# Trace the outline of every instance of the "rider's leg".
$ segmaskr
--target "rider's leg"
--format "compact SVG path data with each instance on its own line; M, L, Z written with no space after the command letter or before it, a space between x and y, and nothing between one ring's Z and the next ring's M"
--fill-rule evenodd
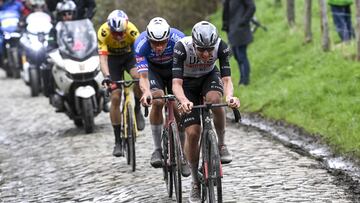
M184 148L185 154L189 163L191 172L192 180L193 183L199 183L198 174L199 151L199 140L200 136L201 128L199 124L195 124L193 125L187 126L185 130L186 132L186 136Z
M224 108L213 108L212 111L214 116L213 117L214 124L218 138L218 142L219 146L224 145L225 125L226 120L225 119L225 113ZM220 92L216 91L209 91L206 95L205 99L207 103L219 103L221 102L221 98L222 96Z
M121 120L120 107L121 95L121 91L118 89L114 90L113 90L111 94L111 102L110 113L110 117L114 132L115 140L115 146L113 151L113 155L116 156L120 156L122 155L121 144L121 135L120 137L121 131Z
M145 121L143 116L141 112L140 97L141 99L142 93L138 83L135 83L134 86L133 91L134 91L135 109L135 113L137 125L138 130L143 130L145 126ZM133 79L139 79L139 75L136 68L131 68L129 72L129 73Z
M152 153L151 160L150 162L153 167L161 167L162 162L161 145L161 136L162 132L163 120L162 110L164 105L164 101L163 100L155 99L157 100L153 100L150 115L150 121L152 133L154 144L154 152ZM156 90L151 92L153 97L157 97L164 96L164 94L163 90Z

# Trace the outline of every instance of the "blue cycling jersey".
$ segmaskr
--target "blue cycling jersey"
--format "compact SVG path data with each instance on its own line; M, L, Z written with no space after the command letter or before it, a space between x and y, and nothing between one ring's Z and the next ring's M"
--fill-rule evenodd
M149 65L149 63L156 66L168 68L171 70L172 68L173 53L174 47L176 42L185 36L184 33L174 28L170 28L170 35L168 43L164 51L161 55L157 55L151 48L149 40L148 40L146 31L142 32L138 38L136 40L134 44L136 60L137 62L136 66L139 73L144 71L148 71Z

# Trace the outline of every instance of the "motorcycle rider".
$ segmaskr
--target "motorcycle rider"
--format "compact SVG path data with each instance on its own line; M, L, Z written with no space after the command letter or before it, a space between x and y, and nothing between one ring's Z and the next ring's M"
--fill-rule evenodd
M103 83L106 88L111 84L112 80L117 81L123 79L124 69L134 78L139 78L136 67L135 68L136 61L134 55L133 45L136 39L139 35L139 32L135 25L128 21L128 17L124 11L120 10L114 10L109 15L106 22L102 24L98 31L98 44L101 70L105 78ZM117 157L122 155L121 144L122 140L120 135L121 131L121 127L120 123L121 119L120 109L121 93L120 89L113 89L111 96L110 118L114 130L115 140L115 146L112 154ZM145 126L144 116L141 113L140 99L141 95L141 91L138 84L134 84L135 102L135 114L138 130L143 130Z
M4 11L13 11L16 13L17 13L19 20L21 19L22 15L23 5L19 2L15 0L0 0L0 13ZM3 54L5 50L4 44L3 31L1 25L0 27L0 66L3 67ZM2 17L0 17L0 20L2 20Z
M92 19L96 11L96 4L95 0L74 0L77 10L76 11L76 19L83 19L87 18ZM46 4L47 4L49 10L52 12L56 10L56 5L60 2L67 1L65 0L46 0Z
M49 53L57 49L58 48L57 37L57 30L61 28L59 23L63 21L69 21L74 19L75 14L76 10L76 6L74 2L70 0L69 1L59 2L57 5L56 11L57 15L58 16L60 21L56 24L56 26L51 29L49 33L47 52ZM49 88L49 96L51 102L53 100L54 92L54 82L52 77L51 75L49 79L49 83L48 85L52 88ZM50 71L53 65L51 62L48 65L47 63L47 67ZM56 109L56 112L60 112L64 111L64 109Z

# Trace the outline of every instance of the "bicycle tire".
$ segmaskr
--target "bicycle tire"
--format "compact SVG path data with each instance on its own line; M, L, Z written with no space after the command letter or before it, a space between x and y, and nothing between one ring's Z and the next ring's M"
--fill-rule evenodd
M210 179L212 180L209 184L209 200L210 200L210 195L213 201L208 202L215 202L215 196L216 198L218 203L222 203L222 198L223 200L222 193L222 184L221 180L222 176L222 171L220 157L218 146L215 133L213 130L209 130L208 133L208 138L210 148L209 152L209 156L211 163L209 167L210 169L211 167L211 172L209 172L209 176L214 177ZM216 188L216 193L215 195L214 185Z
M130 164L132 168L132 172L136 170L136 161L135 144L135 132L134 134L135 128L134 129L135 124L134 119L133 109L131 104L128 104L127 107L127 140L129 157L128 164Z
M172 165L174 184L175 193L177 202L182 202L182 184L181 175L182 177L181 167L182 163L181 162L181 143L177 142L181 140L178 140L179 134L177 126L175 122L174 121L171 125L172 138L173 142L172 141L173 148L171 158L172 162L171 166Z
M163 151L162 149L163 155L163 172L164 180L167 190L169 199L170 197L171 199L173 192L173 183L172 172L170 167L170 163L168 159L168 152L169 148L168 141L168 132L165 128L162 135L162 143Z

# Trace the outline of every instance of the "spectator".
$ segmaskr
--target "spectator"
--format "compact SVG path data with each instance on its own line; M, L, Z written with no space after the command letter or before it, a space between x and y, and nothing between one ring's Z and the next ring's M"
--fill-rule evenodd
M353 0L328 0L328 4L330 5L332 13L334 23L337 31L342 42L346 42L350 40L355 37L354 28L353 30L351 19L351 9L350 7L353 2Z
M223 13L223 25L222 30L226 31L228 35L228 39L235 57L239 65L240 77L238 84L248 85L250 81L250 64L247 55L247 48L248 44L252 42L253 38L252 33L250 27L250 22L256 10L254 0L241 0L243 1L235 0L224 0L223 4L224 8Z

